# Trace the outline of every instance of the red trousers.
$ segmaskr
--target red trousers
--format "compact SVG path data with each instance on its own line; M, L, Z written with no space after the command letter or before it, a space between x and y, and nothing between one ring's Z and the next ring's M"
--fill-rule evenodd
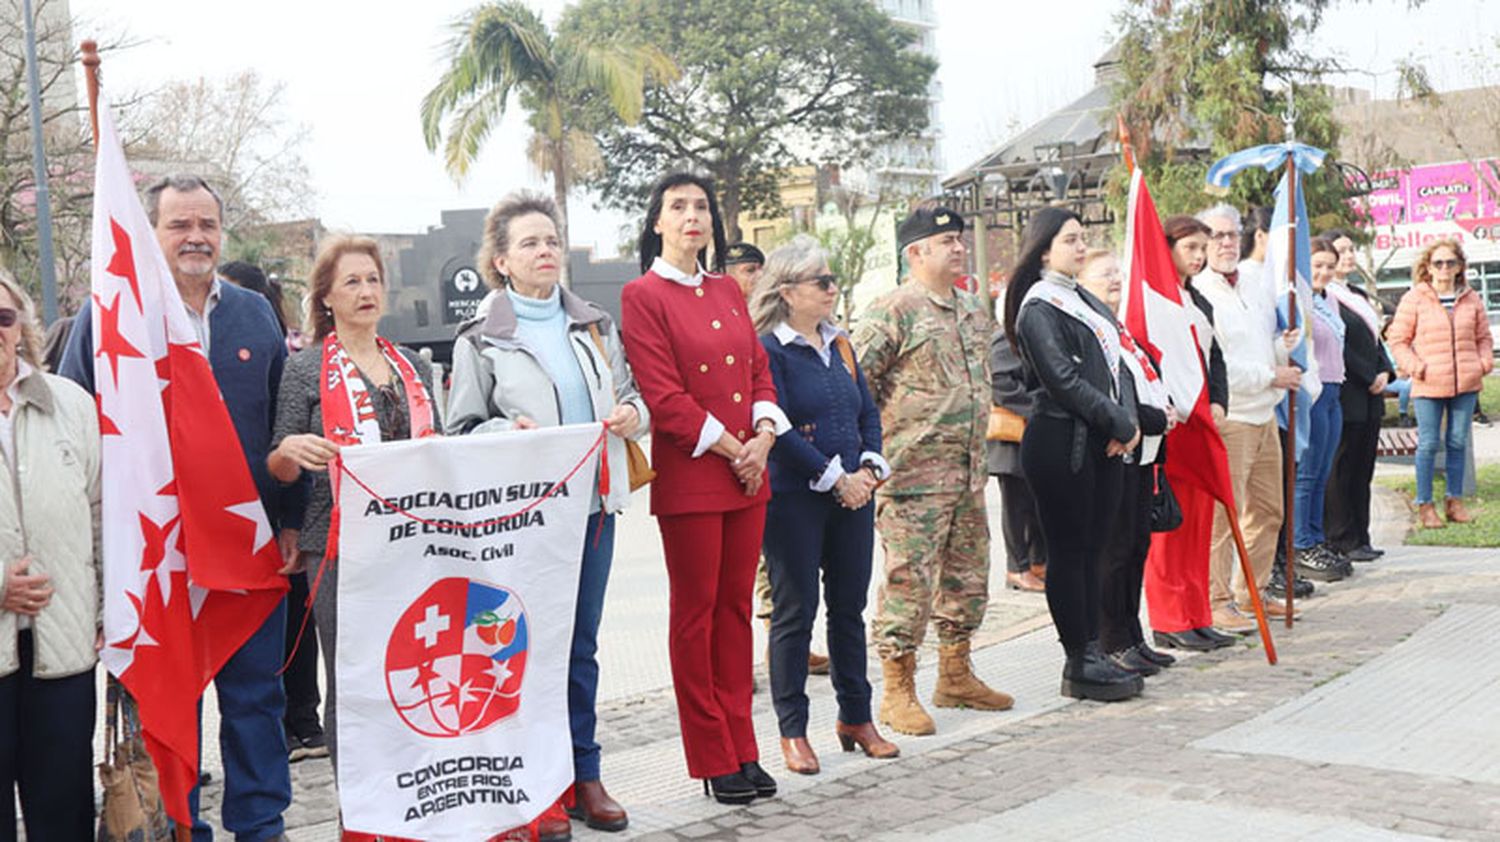
M1172 488L1183 512L1183 523L1178 529L1163 533L1154 533L1144 575L1144 584L1151 628L1161 632L1179 632L1212 625L1212 613L1209 597L1210 550L1215 508L1219 505L1212 496L1195 485L1174 480Z
M669 649L683 744L690 777L705 778L739 772L741 764L759 760L751 713L753 655L751 623L751 600L766 514L765 502L734 511L658 516L670 586Z

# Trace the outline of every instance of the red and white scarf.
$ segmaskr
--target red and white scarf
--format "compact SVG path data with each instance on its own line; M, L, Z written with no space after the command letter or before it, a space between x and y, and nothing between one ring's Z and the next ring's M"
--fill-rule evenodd
M381 439L377 413L367 384L334 332L330 332L323 342L321 411L324 437L340 446L379 443ZM412 440L434 435L432 400L411 363L387 339L376 337L377 346L388 363L401 379L407 404Z

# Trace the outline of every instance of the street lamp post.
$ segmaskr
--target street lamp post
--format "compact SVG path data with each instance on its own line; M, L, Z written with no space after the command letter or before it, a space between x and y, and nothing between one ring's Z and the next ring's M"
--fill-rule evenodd
M36 38L36 29L31 0L22 0L30 118L33 147L33 159L38 247L38 266L41 283L44 321L50 323L58 317L58 306L49 191L45 156L40 83Z

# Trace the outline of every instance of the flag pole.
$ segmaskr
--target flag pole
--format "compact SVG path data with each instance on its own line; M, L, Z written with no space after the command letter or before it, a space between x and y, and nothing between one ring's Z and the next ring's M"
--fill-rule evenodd
M99 80L99 70L101 63L96 40L87 39L81 42L81 61L85 69L86 89L95 155L97 160L99 146L99 122L98 118ZM175 842L191 842L191 826L173 822ZM123 694L129 695L122 683L121 688Z
M1284 519L1285 583L1285 627L1291 630L1294 622L1295 586L1295 549L1294 540L1295 482L1297 467L1296 400L1300 385L1288 390L1287 398L1287 440L1283 462L1285 515ZM1298 188L1298 173L1295 161L1296 155L1289 150L1286 162L1287 184L1288 249L1287 256L1288 308L1288 330L1297 330L1296 272L1297 218L1296 196ZM1284 115L1286 144L1295 143L1295 114L1292 88L1289 81L1287 92L1287 108Z
M1220 501L1230 526L1240 566L1246 581L1250 583L1251 602L1268 664L1275 666L1278 659L1265 614L1263 603L1257 588L1253 586L1256 580L1236 512L1233 508ZM1122 156L1128 172L1134 172L1136 165L1129 130L1121 114L1117 112L1116 119Z

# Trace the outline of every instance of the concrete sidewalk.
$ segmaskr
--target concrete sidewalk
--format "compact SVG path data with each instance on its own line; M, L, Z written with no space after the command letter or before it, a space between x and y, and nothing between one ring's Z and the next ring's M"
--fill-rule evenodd
M834 703L826 678L809 681L813 718L808 732L824 766L818 777L795 776L782 770L773 715L765 693L756 695L755 717L764 765L781 783L782 795L742 808L726 808L706 799L685 771L665 665L664 622L649 594L661 581L627 558L650 547L624 547L625 572L612 586L608 626L617 661L605 664L605 674L618 673L600 705L605 781L631 812L631 828L623 834L600 834L575 823L576 839L890 839L1199 839L1271 834L1290 838L1351 839L1467 838L1500 840L1500 715L1492 716L1500 674L1478 657L1500 634L1500 552L1398 547L1408 519L1404 502L1382 491L1373 514L1390 555L1299 604L1304 618L1292 633L1273 626L1281 663L1270 668L1256 643L1189 658L1154 679L1139 700L1112 705L1073 702L1057 695L1061 655L1040 597L996 591L996 604L975 654L976 669L992 684L1017 695L1017 709L1003 713L937 710L937 736L899 739L904 756L884 763L839 751L832 734ZM293 767L297 799L286 815L292 840L336 840L336 806L328 763L308 760ZM935 658L924 656L918 691L930 695Z

